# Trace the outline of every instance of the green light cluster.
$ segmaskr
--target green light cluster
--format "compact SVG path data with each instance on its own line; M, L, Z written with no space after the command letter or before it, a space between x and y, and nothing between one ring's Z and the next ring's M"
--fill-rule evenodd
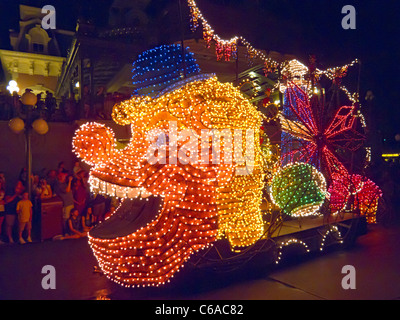
M326 196L326 184L325 179L321 173L310 164L302 163L294 163L286 166L279 170L272 180L271 185L271 194L273 202L285 213L292 216L308 216L316 213L322 204Z

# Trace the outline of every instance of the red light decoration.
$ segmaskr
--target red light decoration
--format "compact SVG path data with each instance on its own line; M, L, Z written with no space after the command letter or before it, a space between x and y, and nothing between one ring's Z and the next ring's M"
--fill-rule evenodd
M365 216L370 224L376 222L376 216L379 200L382 196L382 192L374 182L365 177L355 174L350 174L336 153L338 148L354 152L361 147L365 138L356 128L358 116L356 106L343 106L339 108L331 120L326 126L317 122L307 94L300 87L293 83L289 83L287 91L289 106L297 121L292 121L281 116L282 129L303 142L301 146L282 155L282 162L288 159L310 163L317 163L324 168L330 185L328 191L330 195L330 208L333 213L344 210L347 206Z
M379 200L382 196L382 192L378 186L371 180L361 175L354 174L349 177L345 175L336 177L333 181L328 190L330 194L330 208L333 213L347 209L359 211L360 215L366 217L368 223L377 223L376 216Z
M295 116L297 121L292 121L281 117L282 130L290 134L303 142L302 146L298 149L289 151L281 156L283 161L287 158L308 163L322 160L321 165L325 166L330 182L336 177L348 175L348 171L340 160L335 151L337 147L344 148L351 151L354 151L361 147L364 140L364 136L355 130L357 115L355 106L343 106L338 109L336 113L326 127L317 121L312 108L307 94L299 86L289 81L287 91L289 105L291 110Z

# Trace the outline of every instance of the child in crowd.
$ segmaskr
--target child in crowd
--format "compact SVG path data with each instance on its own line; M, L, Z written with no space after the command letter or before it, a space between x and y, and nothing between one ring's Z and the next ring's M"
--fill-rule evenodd
M58 235L54 237L53 236L53 240L77 239L87 236L87 231L84 227L81 219L78 210L74 208L74 209L71 210L69 219L67 221L67 227L68 229L66 234L64 235Z
M31 231L32 211L33 204L29 199L29 195L26 191L23 195L22 200L20 200L17 204L17 210L19 226L18 230L19 234L19 240L20 244L22 244L26 243L22 236L23 231L26 230L27 232L27 240L28 242L32 242L31 237Z
M79 161L75 161L73 169L73 174L75 178L78 178L78 172L82 171L82 168L80 167L80 163Z
M40 198L43 199L47 199L52 198L53 194L52 195L52 190L50 186L45 179L41 179L40 182Z
M84 231L88 231L95 226L95 218L93 214L93 210L91 206L86 209L86 213L82 215L82 223L83 229Z
M70 218L68 220L68 225L69 237L68 236L63 238L75 238L85 237L88 233L81 230L83 230L82 222L79 217L79 211L76 209L72 209Z

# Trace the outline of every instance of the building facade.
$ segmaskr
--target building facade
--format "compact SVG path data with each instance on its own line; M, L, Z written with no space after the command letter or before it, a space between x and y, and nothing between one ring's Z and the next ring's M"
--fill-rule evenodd
M0 49L0 56L1 64L4 75L3 90L7 87L8 83L12 80L16 82L19 89L19 93L23 93L27 89L31 89L35 94L48 92L55 93L57 87L58 79L61 74L63 64L65 60L59 46L58 37L72 37L73 33L69 31L56 29L54 30L50 29L46 30L41 27L41 22L44 15L41 11L41 8L32 7L24 5L20 5L19 26L19 30L10 30L10 43L12 50Z

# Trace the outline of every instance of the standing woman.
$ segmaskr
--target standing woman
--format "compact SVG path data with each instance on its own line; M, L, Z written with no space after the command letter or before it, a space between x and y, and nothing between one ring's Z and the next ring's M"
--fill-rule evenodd
M81 180L78 178L75 182L73 189L74 207L78 210L79 214L79 215L83 215L85 209L87 205L88 197L88 193Z
M6 228L6 232L9 242L10 243L14 243L12 235L14 226L15 226L15 222L17 217L17 204L22 198L22 194L25 188L22 182L18 181L16 186L14 190L14 194L11 196L6 196L5 201L5 216Z

